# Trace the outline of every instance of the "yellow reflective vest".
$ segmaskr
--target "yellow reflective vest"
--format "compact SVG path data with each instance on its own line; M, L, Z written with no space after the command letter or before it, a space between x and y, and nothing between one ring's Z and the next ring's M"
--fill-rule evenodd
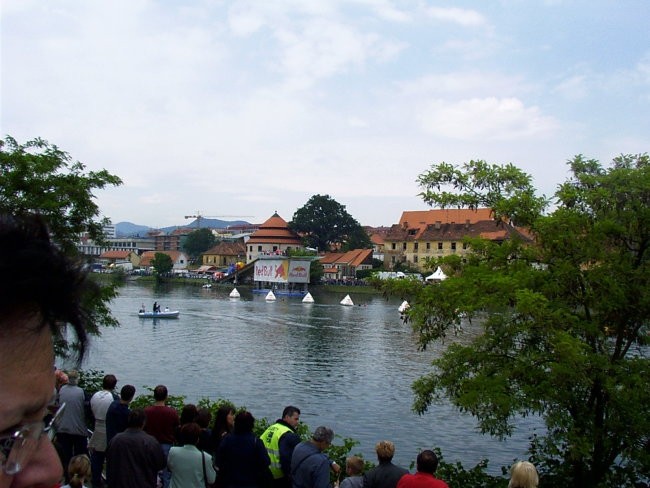
M290 428L285 425L279 423L275 423L266 429L266 430L261 436L261 440L266 448L271 462L270 470L275 480L284 477L284 474L281 468L279 444L280 439L286 432L294 432Z

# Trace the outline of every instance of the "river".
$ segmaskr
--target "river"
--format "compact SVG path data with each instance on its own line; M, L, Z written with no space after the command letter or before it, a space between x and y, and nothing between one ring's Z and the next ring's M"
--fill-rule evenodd
M100 338L94 338L84 368L116 374L119 387L130 382L143 394L143 387L165 384L172 395L184 395L189 403L204 397L212 399L224 398L247 408L258 418L277 419L285 405L294 404L302 410L301 420L313 429L319 425L328 425L338 434L361 442L354 450L375 462L374 444L381 439L391 439L396 445L395 462L408 467L421 448L440 447L447 462L461 461L467 469L486 457L490 460L489 473L500 473L500 467L523 455L535 423L528 419L522 420L513 438L502 442L478 433L474 419L458 412L446 403L434 405L422 417L412 412L413 394L410 387L413 380L429 371L431 362L445 345L438 344L424 352L417 351L415 334L399 320L399 300L387 300L380 296L350 293L355 305L351 307L338 304L345 294L313 292L315 304L303 304L300 298L279 296L276 302L265 302L265 296L240 288L241 299L229 299L230 288L205 289L191 286L175 286L162 289L129 281L110 307L122 326L114 329L104 329ZM181 312L179 319L157 320L137 318L137 312L142 302L149 311L154 301ZM466 341L470 333L458 339Z

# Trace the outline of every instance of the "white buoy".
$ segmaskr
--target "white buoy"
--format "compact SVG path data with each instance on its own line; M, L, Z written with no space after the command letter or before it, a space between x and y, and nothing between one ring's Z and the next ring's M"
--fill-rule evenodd
M266 296L265 300L268 301L274 301L277 299L272 291L273 290L269 290L268 294Z
M312 296L308 291L307 294L303 297L302 302L305 303L314 303L314 300Z
M408 302L406 300L402 302L402 304L398 307L398 311L401 313L404 313L410 306Z
M229 295L232 298L240 298L240 294L236 288L234 288Z
M348 294L341 300L340 304L342 305L349 306L353 306L354 304L349 294Z

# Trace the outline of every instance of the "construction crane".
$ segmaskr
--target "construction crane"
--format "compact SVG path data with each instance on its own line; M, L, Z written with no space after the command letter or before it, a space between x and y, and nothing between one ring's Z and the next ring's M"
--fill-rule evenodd
M193 218L196 219L196 224L197 228L200 228L201 219L208 218L252 218L255 216L246 216L226 215L206 216L197 211L195 215L185 215L184 218L189 219Z

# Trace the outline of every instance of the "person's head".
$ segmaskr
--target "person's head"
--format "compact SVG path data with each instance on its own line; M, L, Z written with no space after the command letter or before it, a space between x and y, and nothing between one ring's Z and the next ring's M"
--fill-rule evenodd
M0 405L0 433L20 432L17 438L8 434L0 435L0 488L11 486L53 486L60 478L63 471L56 452L48 437L42 434L44 426L43 421L55 387L54 344L63 345L68 337L76 346L69 349L70 357L79 365L87 348L87 330L92 324L86 298L100 292L97 286L88 280L81 264L73 261L51 242L46 226L36 216L18 216L0 215L0 343L0 390L2 394Z
M539 477L536 469L534 465L527 461L517 461L511 468L511 478L508 485L508 488L537 488L539 483Z
M214 433L220 435L226 432L232 432L234 427L235 411L233 407L229 405L222 405L217 411L215 418L213 430Z
M360 475L363 471L364 467L364 463L363 459L357 456L351 456L346 459L346 472L348 476L356 476Z
M379 462L390 462L394 456L395 450L395 445L390 441L384 440L377 443L375 447L376 452Z
M130 428L140 429L144 427L146 420L146 416L144 410L140 408L137 408L130 411L127 420L127 427Z
M71 488L80 488L84 486L84 482L91 477L91 466L89 457L84 454L78 455L71 458L67 468L68 476L70 480L69 484Z
M79 375L78 371L74 370L67 372L68 380L68 384L72 386L77 386L79 381Z
M128 403L132 401L134 397L136 389L133 385L127 385L129 384L122 386L120 393L120 397L122 401Z
M249 433L253 431L254 424L255 420L253 416L249 411L243 411L238 413L235 417L234 428L234 432L238 434Z
M430 474L434 474L437 469L439 461L438 458L434 452L430 450L422 450L418 455L416 459L416 465L417 471Z
M327 427L323 426L318 426L312 434L312 442L322 451L328 448L332 443L334 436L333 430Z
M206 429L209 427L211 419L211 411L207 408L200 408L197 413L196 422L202 429Z
M104 376L102 383L102 387L104 390L108 390L110 391L114 390L117 384L117 378L112 374L108 374Z
M187 444L192 445L197 445L198 443L201 430L200 426L196 422L191 422L182 425L180 429L179 436L179 440L180 444L185 445Z
M284 408L282 415L282 420L295 429L299 425L300 415L301 414L300 409L294 406L288 406Z
M181 425L189 423L195 421L197 416L198 412L196 405L192 404L185 404L182 409L179 420Z
M164 401L167 399L168 395L168 391L166 386L164 385L157 385L154 389L153 393L154 399L155 401L159 402Z

